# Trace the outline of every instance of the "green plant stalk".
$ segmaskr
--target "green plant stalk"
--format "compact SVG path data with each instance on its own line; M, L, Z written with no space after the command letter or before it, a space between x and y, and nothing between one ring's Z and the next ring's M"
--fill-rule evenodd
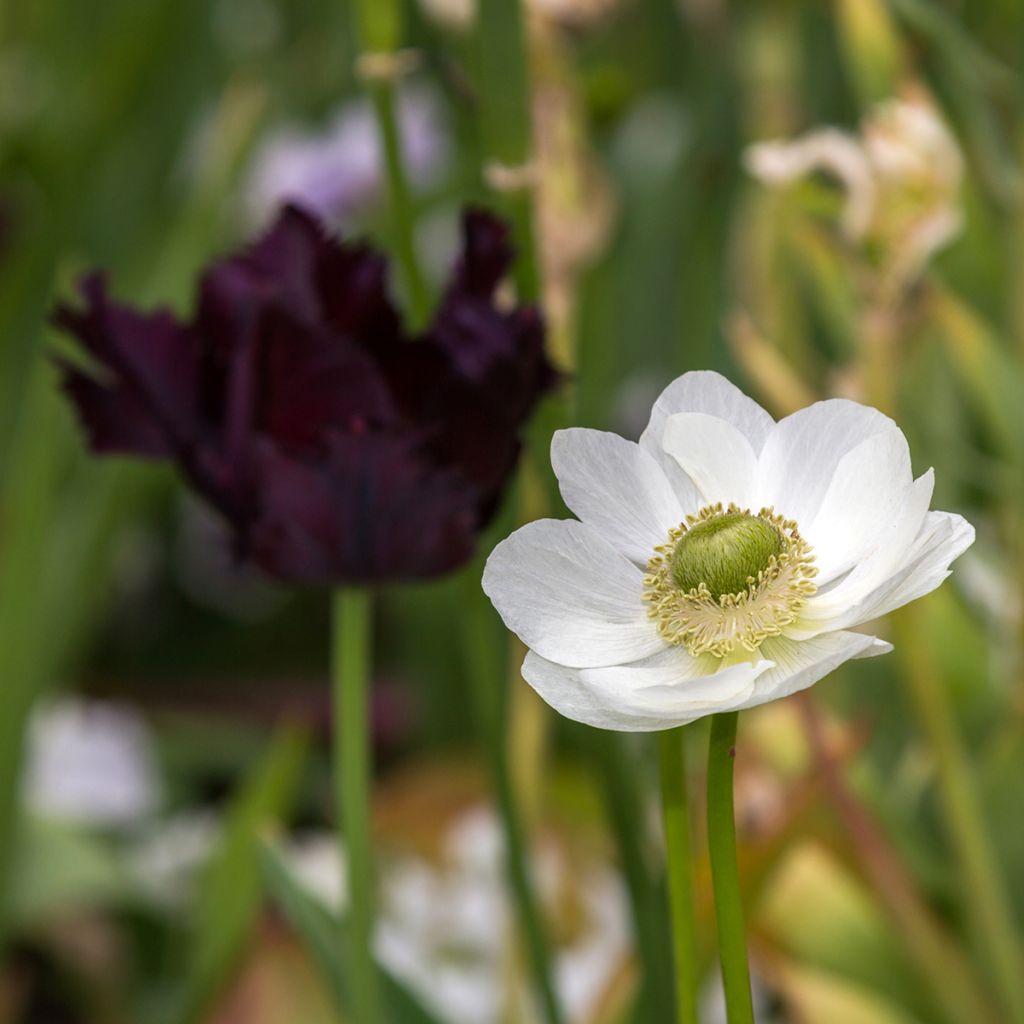
M639 1000L637 1020L661 1020L673 997L674 978L671 951L671 925L664 877L656 877L646 857L646 820L643 812L644 804L636 774L635 761L623 747L623 734L581 727L581 736L586 738L595 770L601 780L607 815L616 844L629 894L639 957L643 968L644 984Z
M974 788L971 772L940 673L933 668L920 642L914 639L915 609L903 609L894 616L898 650L904 651L904 675L919 722L935 755L942 812L959 866L964 890L968 895L966 907L973 929L986 954L991 975L1011 1024L1024 1024L1024 959L1010 910L1011 905L994 848Z
M332 621L332 685L334 726L333 763L334 782L345 860L347 864L349 979L353 1020L357 1024L379 1024L383 1020L378 971L372 953L374 910L374 880L370 807L371 751L369 738L368 687L370 675L372 617L370 594L358 589L340 589L334 595Z
M691 840L686 778L685 738L684 727L663 731L658 734L658 745L662 814L666 849L666 869L671 921L676 1004L676 1021L680 1024L697 1024L698 963L695 921Z
M504 664L500 654L504 649L479 588L480 566L475 563L467 575L466 614L463 631L470 686L479 731L486 754L491 781L504 833L506 869L533 976L546 1020L551 1024L560 1024L563 1018L551 974L552 959L527 862L527 847L508 763L505 729Z
M521 0L481 0L478 12L478 28L480 81L481 135L487 160L511 169L527 168L532 158L532 125L527 52ZM520 299L526 302L536 302L540 296L540 284L535 241L533 192L531 185L526 184L502 192L502 206L513 225L517 246L516 283Z
M853 789L846 782L841 764L825 742L822 717L808 691L794 696L795 703L801 713L816 765L816 771L867 877L881 898L894 924L906 937L906 948L934 997L935 1009L948 1024L959 1024L964 1021L992 1024L998 1018L987 985L923 900L912 877Z
M398 261L402 271L407 292L412 323L417 329L426 322L431 306L430 292L419 262L416 250L414 205L405 169L395 107L395 89L391 82L371 83L368 88L376 114L384 155L392 228Z
M397 257L406 289L413 326L419 327L425 323L430 307L430 292L416 253L414 206L405 167L395 107L395 78L384 75L380 77L366 77L366 87L374 108L384 159L391 227ZM395 0L358 0L355 6L356 36L361 56L381 57L395 54L401 44L403 27L401 5Z
M728 1024L754 1024L737 857L733 797L733 771L738 712L725 712L712 716L709 746L707 793L707 826L714 901L718 927L719 952L726 1000Z
M6 477L8 503L4 525L4 555L0 573L0 668L4 682L0 702L0 946L6 938L7 902L10 871L19 829L18 793L25 727L35 698L46 681L50 646L46 643L41 568L44 563L64 465L60 417L60 400L54 387L51 368L40 360L30 373L29 388L13 458Z

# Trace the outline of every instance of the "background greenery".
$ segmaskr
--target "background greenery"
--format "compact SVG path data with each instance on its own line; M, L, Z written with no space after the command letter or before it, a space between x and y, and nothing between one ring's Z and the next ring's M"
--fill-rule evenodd
M1022 168L1024 9L1007 0L970 4L939 0L623 0L596 18L568 2L530 23L537 132L558 125L542 166L551 210L538 229L555 356L571 376L564 396L540 414L520 483L491 541L516 519L548 513L546 434L558 419L636 434L659 388L685 369L719 368L780 416L806 400L842 392L885 407L909 434L917 472L936 467L936 507L961 511L979 527L969 570L883 629L898 643L895 655L841 669L810 698L764 709L742 726L738 799L753 960L770 1019L819 1022L1017 1020L1000 955L1024 976L1024 830L1019 807L1024 753L1024 179ZM165 468L89 459L46 357L63 342L46 327L49 308L85 267L107 267L119 297L188 310L198 270L252 231L242 198L247 169L262 138L280 124L324 125L338 105L358 94L351 12L335 0L106 0L100 5L41 0L4 7L0 32L0 871L7 874L6 965L0 972L0 1016L26 1021L333 1020L325 966L295 943L293 893L276 872L265 829L327 824L327 595L284 593L218 562L195 507ZM125 837L14 814L10 807L30 706L55 690L116 698L140 707L156 728L167 814L203 806L228 821L191 904L160 910L141 897L124 867ZM836 230L837 191L827 180L771 191L743 169L746 145L828 124L854 131L876 103L911 87L927 91L964 152L963 231L890 306L881 340L874 331L876 253L853 244ZM436 808L483 797L472 693L458 632L476 597L470 578L382 593L376 635L378 676L395 724L378 748L380 841L402 846L431 828ZM574 836L592 858L623 865L635 894L660 885L659 842L645 833L655 754L643 738L601 737L549 715L519 681L512 650L503 711L513 774L534 835ZM446 29L410 3L402 41L423 53L416 80L432 84L444 106L451 157L446 172L415 200L426 264L444 267L461 202L505 203L484 185L486 79L474 30ZM628 964L592 1020L652 1019L650 981ZM392 242L386 203L373 202L348 218L345 230ZM255 972L285 992L240 1012L236 994ZM704 863L700 901L705 939L713 927Z

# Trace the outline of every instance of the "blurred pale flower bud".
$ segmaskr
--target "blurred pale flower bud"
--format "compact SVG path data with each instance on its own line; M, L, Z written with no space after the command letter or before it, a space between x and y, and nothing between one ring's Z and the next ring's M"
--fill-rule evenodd
M879 269L884 286L892 291L906 285L924 269L930 259L956 236L963 222L958 200L964 162L956 141L932 104L923 94L914 91L905 98L888 100L876 106L864 120L857 136L832 128L817 129L793 141L773 141L754 144L746 152L746 166L753 175L770 186L783 186L821 170L837 179L846 195L840 218L841 231L850 242L867 244L877 251Z
M608 14L618 6L620 0L527 0L526 7L530 15L570 26L582 26L596 22ZM419 0L421 8L430 19L444 28L458 32L468 32L476 22L477 0Z
M746 166L753 175L768 185L781 186L803 178L816 171L823 171L835 177L845 190L846 198L841 217L842 231L851 240L861 240L868 231L876 207L876 185L870 164L862 146L857 139L837 129L825 128L810 133L792 142L776 141L758 143L748 148L746 155Z
M427 17L444 28L460 32L468 31L473 25L476 15L476 0L420 0L420 6Z

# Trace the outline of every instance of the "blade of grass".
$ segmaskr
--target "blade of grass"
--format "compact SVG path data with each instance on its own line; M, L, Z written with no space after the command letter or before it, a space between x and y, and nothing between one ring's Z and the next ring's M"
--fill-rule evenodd
M268 751L231 804L223 836L206 867L200 885L180 996L168 1021L191 1022L200 1021L229 976L258 915L263 897L260 858L260 834L269 824L280 819L290 806L307 754L307 738L293 727L280 728Z
M18 829L18 792L24 730L32 703L45 681L48 647L42 641L46 626L40 568L45 560L51 521L58 498L66 448L62 443L62 410L49 367L40 361L30 377L28 399L14 456L6 481L6 503L3 527L3 559L0 568L0 690L0 942L5 937L6 901L12 849Z
M348 1000L348 989L344 967L344 946L348 939L346 927L329 909L315 899L294 876L285 859L273 841L264 839L259 850L264 880L270 895L286 919L302 939L329 987L339 1013L344 1017ZM395 1019L403 1024L441 1024L405 987L386 972L382 972L384 995ZM339 933L343 938L340 948L338 941Z

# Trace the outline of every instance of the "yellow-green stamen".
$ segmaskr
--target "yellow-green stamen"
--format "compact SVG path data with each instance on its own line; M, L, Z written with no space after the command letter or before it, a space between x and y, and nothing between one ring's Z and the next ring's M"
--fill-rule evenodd
M670 531L667 542L659 546L650 560L644 580L644 598L663 638L671 644L685 646L690 653L726 657L738 646L753 654L767 637L778 635L795 620L798 610L815 590L813 558L810 547L799 534L796 524L766 508L755 515L733 504L708 506Z

